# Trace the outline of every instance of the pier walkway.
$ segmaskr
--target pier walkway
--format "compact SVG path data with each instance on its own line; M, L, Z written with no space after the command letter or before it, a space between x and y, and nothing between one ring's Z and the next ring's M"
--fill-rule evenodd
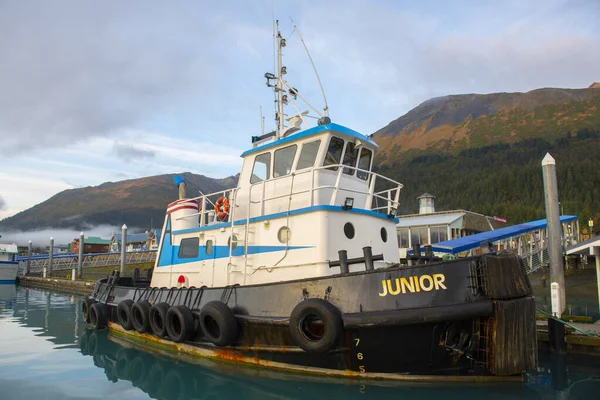
M58 254L54 254L51 260L48 254L35 256L31 257L29 273L41 273L45 267L49 271L69 271L74 268L78 268L78 264L79 258L78 254L70 253ZM88 268L115 266L119 266L121 262L121 252L111 252L109 253L98 253L84 254L82 268ZM156 255L156 250L148 250L146 251L131 251L126 253L126 264L139 264L143 263L154 262ZM28 256L21 256L16 259L19 263L19 275L24 275L27 270ZM50 262L52 264L50 269Z
M507 227L437 243L432 245L432 250L437 253L443 253L455 255L462 254L475 254L482 244L486 242L491 242L497 250L509 250L521 256L526 264L528 273L532 273L542 267L547 266L549 261L547 224L546 218ZM563 234L563 244L565 248L577 242L578 232L578 216L564 215L560 217ZM407 253L412 255L412 250Z

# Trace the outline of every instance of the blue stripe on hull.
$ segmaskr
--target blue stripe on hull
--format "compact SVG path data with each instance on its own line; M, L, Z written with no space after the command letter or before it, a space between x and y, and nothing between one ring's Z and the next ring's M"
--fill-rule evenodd
M12 284L16 283L16 280L0 280L0 284Z
M199 247L199 252L197 257L193 258L178 258L180 246L174 246L170 245L170 237L166 234L158 265L158 267L167 267L172 265L176 265L213 259L221 259L229 257L229 247L224 245L222 246L213 246L213 250L211 254L206 254L206 246ZM248 246L247 251L248 254L258 254L281 251L285 250L287 246ZM244 251L243 245L232 250L232 256L244 256ZM287 250L295 250L300 249L311 248L314 246L288 246Z

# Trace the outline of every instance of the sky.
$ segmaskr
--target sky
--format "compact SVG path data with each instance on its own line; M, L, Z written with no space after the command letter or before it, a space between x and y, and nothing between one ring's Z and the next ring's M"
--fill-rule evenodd
M283 54L287 80L320 109L324 104L312 67L289 19L293 17L310 51L324 86L332 121L369 135L429 98L451 94L526 91L542 87L584 88L600 78L600 0L467 1L362 1L358 0L252 1L211 2L207 1L40 1L0 0L0 188L0 220L38 204L66 189L168 173L191 172L220 179L239 172L242 152L250 147L250 137L261 133L260 110L262 106L266 132L274 129L273 94L265 85L264 72L273 72L272 18L280 19L280 30L288 42Z

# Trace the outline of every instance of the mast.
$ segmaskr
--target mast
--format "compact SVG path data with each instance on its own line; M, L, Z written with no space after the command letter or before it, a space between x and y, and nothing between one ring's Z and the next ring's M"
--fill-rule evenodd
M276 115L277 129L277 139L281 138L284 128L284 104L283 97L284 93L283 76L286 72L282 64L282 48L285 47L285 39L282 38L279 28L278 21L276 21L277 37L277 83L275 89L277 97L277 111Z

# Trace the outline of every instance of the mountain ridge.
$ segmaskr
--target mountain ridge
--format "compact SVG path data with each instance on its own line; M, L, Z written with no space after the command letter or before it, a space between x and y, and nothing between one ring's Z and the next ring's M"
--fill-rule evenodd
M579 89L542 88L523 93L519 92L505 92L485 94L461 94L436 97L423 102L402 116L391 122L374 133L374 138L380 146L379 164L389 164L407 152L419 153L426 150L438 150L454 152L474 147L480 147L500 142L515 142L523 139L541 137L553 139L570 131L576 131L586 128L594 128L600 125L600 87L595 87L593 83L589 88Z
M36 205L13 216L0 221L0 227L7 230L28 230L50 228L67 228L79 230L101 224L118 225L126 224L131 227L146 227L154 220L154 226L162 224L167 204L177 199L178 191L172 179L179 174L187 183L187 194L194 197L200 190L204 193L211 193L230 188L237 184L237 175L220 179L216 179L187 172L176 174L166 174L114 182L105 182L99 185L65 190Z

